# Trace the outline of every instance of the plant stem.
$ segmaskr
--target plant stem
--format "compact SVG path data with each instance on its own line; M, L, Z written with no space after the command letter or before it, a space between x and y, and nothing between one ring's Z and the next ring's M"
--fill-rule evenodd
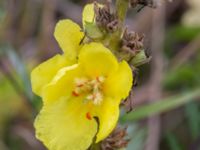
M129 0L116 0L116 10L117 16L119 20L119 27L117 31L112 34L111 33L110 39L110 43L109 48L115 52L119 50L121 36L123 31L123 26L126 16L127 11L129 6Z
M101 148L100 144L96 144L94 145L89 149L92 150L101 150Z
M108 33L107 39L103 42L107 43L107 42L109 43L109 47L113 52L113 53L117 54L116 50L117 51L118 51L120 47L121 35L122 35L124 20L125 22L126 15L129 5L129 0L116 0L116 10L117 16L119 20L119 27L117 31L113 33L109 34ZM101 150L101 148L100 144L95 144L91 146L89 150Z
M123 24L125 20L127 11L129 6L129 0L116 0L116 5L117 15L119 19L120 23L120 28L122 31Z

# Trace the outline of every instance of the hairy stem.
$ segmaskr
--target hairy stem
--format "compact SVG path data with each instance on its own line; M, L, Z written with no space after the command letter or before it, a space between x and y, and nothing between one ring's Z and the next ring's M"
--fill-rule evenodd
M116 10L117 16L119 20L119 26L118 30L111 35L110 42L110 49L111 49L116 52L117 51L119 50L121 35L122 35L124 22L126 18L126 14L129 6L129 0L116 0Z
M120 23L120 28L122 31L123 24L125 20L127 11L129 6L129 0L116 0L116 5L117 15L119 19Z

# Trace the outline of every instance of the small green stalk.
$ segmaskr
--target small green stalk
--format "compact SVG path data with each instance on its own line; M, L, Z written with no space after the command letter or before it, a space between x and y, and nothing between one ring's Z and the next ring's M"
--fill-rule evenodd
M129 5L129 0L116 0L116 7L117 13L120 23L120 28L122 29L124 21L125 21L126 16Z
M114 51L118 51L119 49L120 41L123 30L124 20L125 22L127 12L129 5L129 0L116 0L116 11L119 21L119 27L117 31L112 34L111 33L110 40L110 49Z
M95 144L91 146L89 150L101 150L101 148L100 144Z

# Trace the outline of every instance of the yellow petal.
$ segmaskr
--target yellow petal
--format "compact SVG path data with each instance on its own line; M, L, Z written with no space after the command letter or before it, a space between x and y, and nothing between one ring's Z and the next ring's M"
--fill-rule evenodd
M79 64L82 66L86 73L88 75L91 77L95 77L100 75L103 76L107 76L118 69L118 64L117 60L114 55L110 52L111 51L102 45L103 44L97 43L91 43L89 44L85 44L82 48L80 52L79 59Z
M99 118L99 130L97 135L97 139L96 141L97 143L107 137L113 130L116 126L119 116L119 108L120 100L118 99L109 98L105 98L103 101L102 105L98 106L95 107L97 107L96 110L97 117Z
M66 97L70 97L74 89L75 83L74 85L75 78L80 76L81 75L80 71L82 71L79 69L77 64L74 64L74 65L63 68L60 70L59 71L48 85L44 88L42 97L43 97L44 102L46 102L48 103L53 101L59 99L64 96Z
M81 28L75 23L70 20L66 19L67 20L62 20L58 22L55 28L55 30L54 35L61 48L64 52L67 57L72 60L76 60L76 59L80 45L79 45L83 37L84 37L84 33L82 31L81 33Z
M105 82L104 87L104 93L108 96L115 98L116 97L121 99L125 99L128 96L132 86L133 77L131 67L130 69L129 65L124 61L119 64L119 66L118 71L109 76Z
M44 86L50 82L59 69L61 69L61 68L72 64L72 62L68 61L64 56L60 55L57 55L44 62L37 67L32 71L31 76L32 89L34 93L40 96L41 96L42 90Z
M97 130L97 124L95 120L94 119L88 120L86 116L87 112L87 109L83 106L85 105L78 100L80 99L68 99L64 97L54 102L53 104L44 106L42 110L36 119L35 123L36 133L37 138L40 139L49 150L85 150L91 145L93 138L96 134Z
M92 3L93 4L89 4L85 5L84 10L83 8L82 18L82 22L84 28L86 22L90 22L90 23L94 21L95 14L94 11L94 4Z

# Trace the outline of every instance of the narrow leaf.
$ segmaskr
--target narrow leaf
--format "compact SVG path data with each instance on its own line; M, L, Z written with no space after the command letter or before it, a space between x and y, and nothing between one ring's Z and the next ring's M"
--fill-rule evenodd
M122 115L121 121L124 122L128 121L132 121L140 119L157 114L165 112L178 107L185 104L190 101L195 100L195 98L196 98L200 96L200 90L199 88L190 92L184 93L183 93L177 96L175 96L161 100L157 102L152 103L147 105L138 107L134 109L131 113L127 114L126 113L123 117Z

